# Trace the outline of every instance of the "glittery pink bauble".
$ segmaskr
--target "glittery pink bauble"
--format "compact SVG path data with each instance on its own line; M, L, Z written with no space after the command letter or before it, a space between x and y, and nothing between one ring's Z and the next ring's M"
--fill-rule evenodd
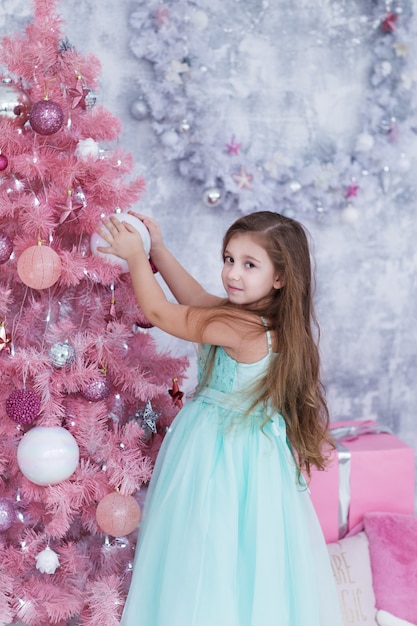
M4 498L0 498L0 532L3 532L9 529L12 525L16 517L14 506L11 500Z
M4 171L7 167L8 165L8 160L6 156L2 154L0 154L0 171Z
M60 105L53 101L49 100L42 100L32 105L29 112L29 121L33 130L39 134L44 135L50 135L59 131L63 125L64 121L64 114Z
M33 391L25 389L13 391L6 401L6 412L10 419L19 424L29 424L33 422L39 414L41 403L39 396Z
M126 496L117 492L113 492L105 496L99 503L96 510L96 519L99 526L103 532L115 537L124 536L134 531L141 518L141 510L137 502L133 496Z
M4 233L0 232L0 264L5 263L10 257L13 251L13 244L10 238Z
M91 382L80 392L83 397L88 400L94 402L102 400L108 397L110 393L112 385L110 378L107 374L103 375L97 380Z
M17 265L17 271L20 278L24 284L34 289L43 289L48 288L57 282L61 274L61 261L59 256L51 247L39 245L34 245L23 251L18 260Z

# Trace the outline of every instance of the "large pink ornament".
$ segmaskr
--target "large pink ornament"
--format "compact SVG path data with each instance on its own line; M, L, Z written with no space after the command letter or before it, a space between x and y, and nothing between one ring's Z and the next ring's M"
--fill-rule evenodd
M31 428L20 440L17 450L17 462L20 470L24 476L34 483L41 486L53 485L67 479L73 474L79 463L79 450L77 442L71 433L61 426L49 427L38 427Z
M61 274L62 269L60 257L52 248L38 244L30 247L23 251L20 256L17 263L17 271L20 278L24 284L34 289L43 289L48 288L57 282Z
M13 502L6 498L0 498L0 532L3 532L9 529L12 525L16 518L16 514Z
M13 244L11 240L4 232L0 232L0 264L5 263L10 257L13 251Z
M28 118L30 106L30 99L17 85L13 84L12 80L5 78L0 83L0 118L7 118L13 120L20 126L24 125Z
M109 244L96 232L92 234L90 244L91 250L93 254L102 257L110 263L119 267L122 274L123 273L129 273L129 268L127 262L116 255L104 253L100 251L97 251L97 247L108 247ZM139 233L141 235L145 251L148 257L150 252L151 242L149 231L140 219L127 213L118 213L108 217L114 217L120 221L124 221L132 225Z
M137 502L133 496L126 496L116 492L112 492L104 497L99 503L96 510L96 519L99 526L104 533L116 537L125 536L135 530L141 518L141 510Z
M38 395L33 391L26 389L20 389L12 392L6 401L6 412L9 418L17 423L22 425L31 423L35 420L39 413L41 405L41 401Z
M64 113L60 105L51 100L45 99L32 105L29 112L29 121L32 128L36 133L43 135L50 135L56 133L62 128L64 121Z

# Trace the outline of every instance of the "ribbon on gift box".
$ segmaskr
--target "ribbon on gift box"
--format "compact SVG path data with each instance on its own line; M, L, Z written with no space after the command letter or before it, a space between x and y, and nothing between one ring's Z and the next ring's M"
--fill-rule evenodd
M330 431L335 441L338 455L339 473L339 496L338 519L338 535L340 540L348 533L349 512L351 497L350 477L351 461L351 451L341 443L341 440L349 441L357 438L360 436L368 434L392 433L391 429L383 425L378 424L373 421L369 420L356 425L352 424L332 428L330 424Z

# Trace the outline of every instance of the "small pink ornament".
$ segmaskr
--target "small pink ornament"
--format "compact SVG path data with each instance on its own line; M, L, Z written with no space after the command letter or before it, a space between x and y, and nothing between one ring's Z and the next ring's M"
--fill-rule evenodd
M36 133L43 135L50 135L56 133L62 128L64 121L64 114L60 105L53 101L45 99L32 105L29 112L29 121L32 128Z
M55 284L60 277L62 268L60 257L52 248L38 244L30 247L23 251L18 260L17 265L17 271L20 278L24 284L34 289L43 289L48 288Z
M3 154L0 154L0 171L4 171L8 166L8 161L7 157Z
M102 400L108 397L110 393L112 387L112 383L110 377L106 374L101 374L99 379L96 380L89 383L81 390L80 394L86 399L94 402Z
M137 502L134 497L130 495L126 496L116 492L112 492L104 497L99 503L96 510L96 519L99 526L104 533L116 537L124 536L131 533L137 526L141 518L141 510Z
M39 413L41 405L41 401L38 395L33 391L25 389L20 389L12 392L6 401L6 412L10 419L17 423L22 425L31 423L35 420Z
M12 501L6 498L0 498L0 532L3 532L9 529L12 525L16 517L15 509Z
M0 231L0 264L5 263L10 257L13 251L13 244L10 238L4 233Z

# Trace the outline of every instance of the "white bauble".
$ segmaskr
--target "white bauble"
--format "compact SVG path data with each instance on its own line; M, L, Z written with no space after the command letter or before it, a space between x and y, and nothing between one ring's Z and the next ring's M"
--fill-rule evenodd
M96 232L91 235L90 245L91 251L93 254L101 257L110 263L119 267L122 274L123 273L128 273L129 269L127 261L115 255L102 252L97 250L98 247L108 247L109 244ZM132 215L125 213L117 213L108 217L114 217L122 222L126 222L133 226L138 231L142 238L144 248L148 258L149 256L151 245L151 238L148 230L141 220Z
M26 478L35 484L43 486L53 485L69 478L74 472L78 465L79 459L79 449L76 440L68 430L60 426L46 427L39 426L33 428L25 433L19 443L17 450L17 462L20 470Z

